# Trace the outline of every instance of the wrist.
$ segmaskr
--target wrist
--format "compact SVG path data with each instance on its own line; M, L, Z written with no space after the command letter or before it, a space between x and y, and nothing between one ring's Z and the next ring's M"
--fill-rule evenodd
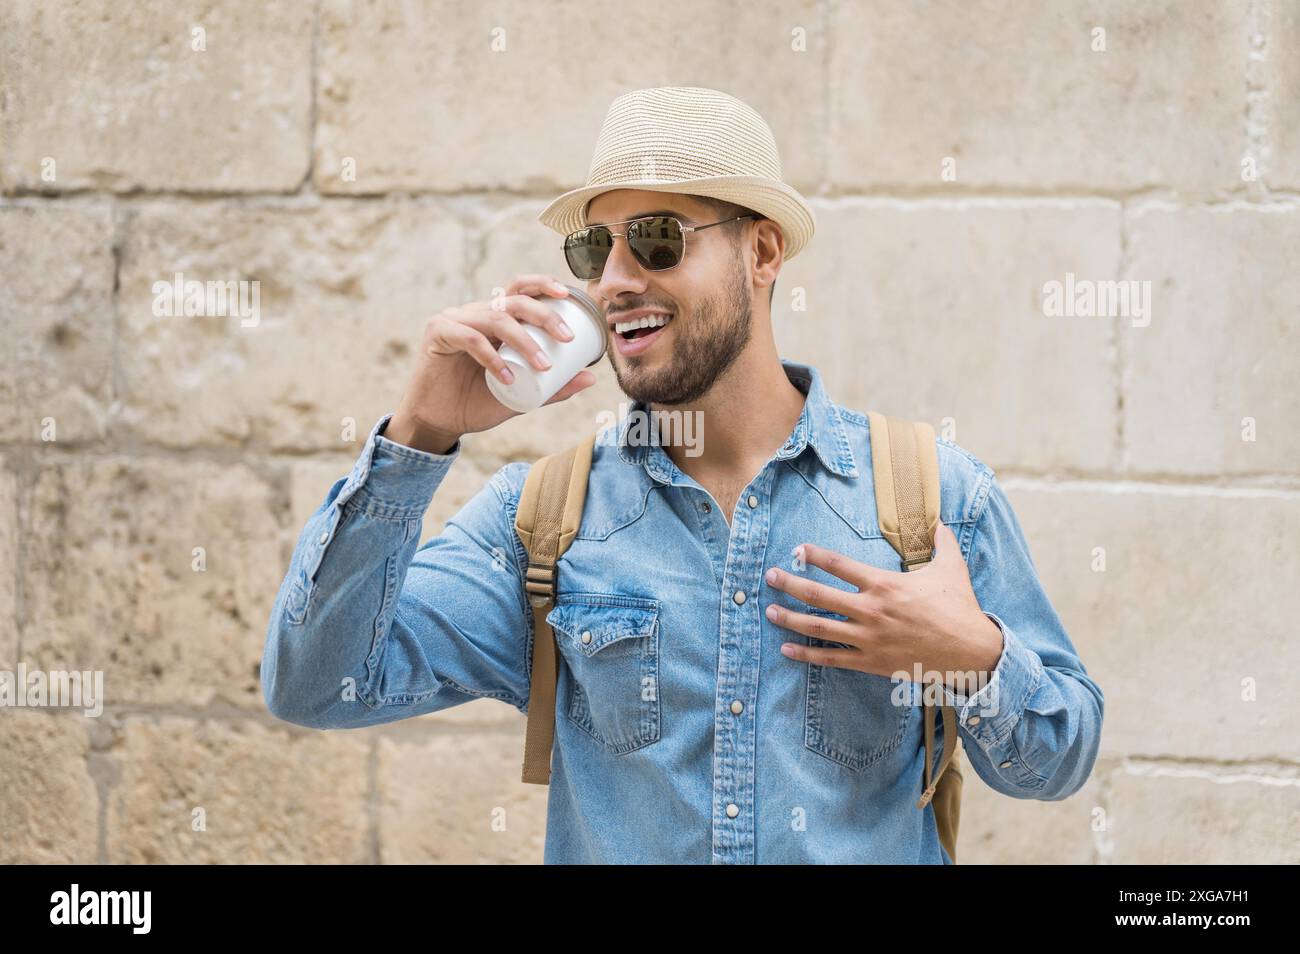
M462 435L443 431L427 425L398 409L393 415L381 432L382 436L391 441L428 453L444 455L452 451L459 442Z
M982 635L980 654L978 664L978 671L982 674L982 678L991 678L992 673L1000 662L1003 650L1004 639L1002 631L998 624L981 611L979 615L977 629Z
M968 644L961 667L945 678L945 684L954 691L968 696L983 688L992 678L993 674L1001 660L1003 649L1003 638L1001 627L981 611L977 619L972 617L970 626L966 629ZM974 680L974 685L969 684L970 680Z

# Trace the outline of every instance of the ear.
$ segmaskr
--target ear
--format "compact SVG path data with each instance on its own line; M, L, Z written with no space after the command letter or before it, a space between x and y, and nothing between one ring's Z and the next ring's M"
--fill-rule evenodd
M785 238L774 220L763 218L754 222L756 240L755 247L755 270L770 273L771 296L774 296L774 286L784 262Z

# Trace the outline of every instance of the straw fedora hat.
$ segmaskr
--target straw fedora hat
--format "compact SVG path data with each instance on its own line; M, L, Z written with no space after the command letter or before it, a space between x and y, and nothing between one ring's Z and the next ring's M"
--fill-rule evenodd
M779 152L769 126L751 106L723 92L701 87L658 87L632 91L616 98L609 108L599 134L585 185L560 195L543 210L537 220L564 236L588 225L587 205L596 195L619 188L707 196L744 206L775 221L785 235L785 260L792 259L810 240L815 229L815 214L801 194L783 181Z

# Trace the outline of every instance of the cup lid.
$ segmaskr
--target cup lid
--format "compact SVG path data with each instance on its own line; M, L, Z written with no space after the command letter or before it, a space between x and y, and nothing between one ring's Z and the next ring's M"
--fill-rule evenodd
M605 320L602 311L595 301L583 290L574 286L566 284L565 286L569 291L569 295L589 316L601 331L603 346L601 352L585 367L590 367L602 359L611 346L611 332L608 324Z

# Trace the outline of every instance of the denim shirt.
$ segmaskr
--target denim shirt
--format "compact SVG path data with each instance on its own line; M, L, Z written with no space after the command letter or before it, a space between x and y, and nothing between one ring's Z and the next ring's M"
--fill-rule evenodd
M940 844L932 803L918 810L925 761L920 686L912 681L792 660L779 651L783 641L827 645L770 622L763 611L769 603L825 614L766 584L763 573L775 563L793 571L793 548L807 541L896 572L901 560L878 530L867 417L832 402L815 367L781 359L788 377L807 397L790 437L739 495L730 527L710 493L673 463L657 440L629 439L629 425L644 403L598 433L580 530L558 564L558 597L548 616L559 650L555 735L544 853L545 863L953 863ZM432 538L420 544L422 516L461 451L464 438L445 454L426 453L385 439L386 416L377 423L351 473L337 481L302 531L270 616L261 672L265 701L276 718L319 729L355 728L410 718L485 697L528 711L534 625L523 582L528 559L513 523L529 462L508 462ZM937 439L942 517L960 543L982 611L1002 630L1002 653L990 680L969 698L944 689L957 711L966 764L992 789L1017 799L1064 800L1085 784L1098 752L1104 704L1040 583L1021 528L991 469L951 440ZM809 565L801 570L820 582L852 591L846 582ZM943 722L936 716L935 761L942 750Z

